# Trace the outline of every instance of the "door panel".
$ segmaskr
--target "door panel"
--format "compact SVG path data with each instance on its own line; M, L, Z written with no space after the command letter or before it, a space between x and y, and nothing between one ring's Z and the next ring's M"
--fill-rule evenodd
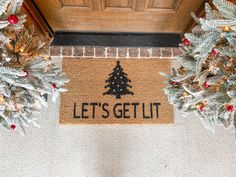
M165 0L167 1L159 0L151 0L148 7L148 11L150 12L154 12L158 13L158 11L164 10L166 12L172 13L171 12L175 14L179 12L176 11L179 9L177 9L180 5L184 5L181 0Z
M73 0L61 0L62 5L67 6L80 6L85 7L83 6L88 7L89 3L89 0L75 0L77 1Z
M177 1L175 0L164 0L166 1L160 0L151 0L150 5L150 7L159 8L165 8L170 9L175 5Z
M191 18L190 13L197 10L199 6L203 3L203 0L131 0L49 0L45 1L39 0L34 1L43 14L54 31L75 31L98 32L173 32L182 33Z
M129 11L131 12L135 10L135 4L136 2L132 0L105 0L101 1L102 3L102 9L105 11L111 11L109 12L116 11L121 11L119 12L125 11Z

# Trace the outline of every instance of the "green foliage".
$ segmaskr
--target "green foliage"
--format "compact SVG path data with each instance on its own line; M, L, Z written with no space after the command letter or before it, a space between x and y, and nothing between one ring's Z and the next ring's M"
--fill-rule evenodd
M8 6L11 1L12 0L1 0L0 3L0 16L2 16L5 11L6 11Z
M15 129L17 127L24 136L26 132L25 128L32 124L35 126L39 127L35 114L39 112L42 106L47 106L47 102L45 99L44 94L51 95L53 101L55 101L60 92L64 92L68 90L62 87L69 81L57 66L52 61L50 57L46 53L51 41L47 39L43 41L35 36L31 29L26 29L23 24L25 21L25 15L20 13L20 10L23 0L1 0L0 5L0 14L1 18L0 23L0 125L9 130ZM18 19L16 23L10 23L7 18L11 15Z
M213 3L218 10L212 10L208 3L205 4L206 18L198 18L193 13L192 16L198 25L193 29L191 33L186 33L184 36L191 44L182 44L181 48L183 52L177 59L180 63L181 67L173 70L172 74L162 74L168 81L164 92L167 94L169 102L174 105L178 109L188 113L195 113L200 119L206 128L214 132L217 126L222 125L226 127L236 126L236 43L236 6L232 3L225 0L213 0Z
M223 17L228 19L235 18L236 18L236 6L232 3L226 0L213 0L213 3L219 11L219 12L222 16Z

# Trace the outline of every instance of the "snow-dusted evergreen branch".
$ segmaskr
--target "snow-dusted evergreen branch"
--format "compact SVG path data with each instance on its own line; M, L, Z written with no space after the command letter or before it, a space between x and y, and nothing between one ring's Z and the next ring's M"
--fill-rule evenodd
M214 132L219 125L226 127L236 126L236 45L236 5L226 0L213 0L213 3L218 10L212 10L209 4L205 3L206 18L202 18L198 19L195 15L192 15L198 25L193 29L191 33L186 33L181 46L183 53L176 58L182 66L174 69L172 74L163 74L167 79L167 86L165 89L168 99L171 104L175 105L177 109L181 110L187 113L196 113L206 128Z
M8 6L11 1L12 0L1 0L0 3L0 16L2 16L4 12L6 12Z
M65 78L64 74L61 71L52 61L50 57L45 53L49 47L50 43L46 35L45 39L39 39L37 35L34 35L33 28L26 29L23 24L26 16L20 12L23 0L2 0L0 3L0 68L0 124L7 129L12 130L18 128L23 135L24 135L29 124L39 127L39 126L35 117L35 113L39 112L42 106L47 106L47 102L45 99L44 94L51 95L53 101L55 101L60 92L64 92L68 89L62 88L69 80Z
M219 11L222 16L229 19L230 18L236 18L236 6L232 3L226 0L213 0L213 2L216 7Z

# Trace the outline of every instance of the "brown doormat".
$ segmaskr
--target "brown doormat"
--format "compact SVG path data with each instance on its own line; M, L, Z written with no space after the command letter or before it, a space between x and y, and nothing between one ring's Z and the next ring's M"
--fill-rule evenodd
M152 59L122 59L118 60L112 59L86 59L64 58L63 61L63 70L68 76L71 81L67 86L69 91L61 95L60 119L60 123L83 124L138 124L173 123L173 111L167 100L162 89L165 87L164 78L160 76L159 71L170 72L170 60Z

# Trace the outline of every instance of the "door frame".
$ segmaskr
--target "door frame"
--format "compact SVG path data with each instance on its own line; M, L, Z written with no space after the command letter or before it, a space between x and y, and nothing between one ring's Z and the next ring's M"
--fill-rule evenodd
M178 33L119 33L100 33L90 32L92 33L84 32L70 32L60 31L54 33L52 29L45 18L36 5L33 0L24 0L23 7L29 17L33 22L37 29L44 35L48 35L52 38L54 38L52 45L67 45L90 46L104 46L127 47L127 46L132 47L178 47L182 37L184 33L189 32L196 24L192 18L181 35ZM212 5L212 0L205 0L198 9L196 13L197 16L204 16L204 11L205 3L207 2ZM236 0L228 0L234 3L236 2Z
M45 36L45 35L49 35L50 38L52 38L54 37L54 33L52 29L48 23L47 22L47 21L39 10L34 2L35 1L29 0L24 0L23 5L23 9L22 9L27 15L28 24L26 21L26 26L29 26L33 24L35 28L35 30Z

